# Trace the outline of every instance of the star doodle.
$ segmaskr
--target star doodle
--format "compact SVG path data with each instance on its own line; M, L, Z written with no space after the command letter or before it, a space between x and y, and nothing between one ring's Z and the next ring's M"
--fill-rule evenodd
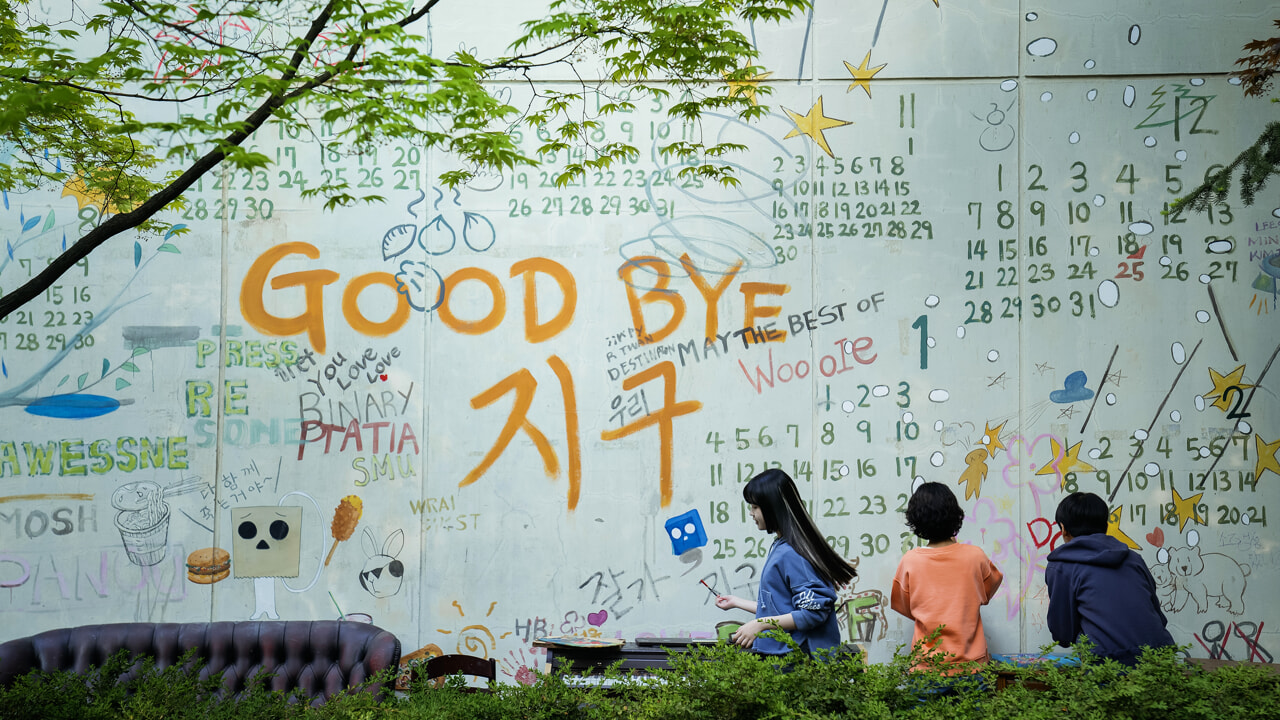
M1067 406L1059 411L1059 417L1073 418L1074 413L1075 409L1074 406Z
M993 457L996 450L1007 450L1007 448L1000 439L999 435L1006 423L1002 423L992 428L988 422L985 426L982 444L987 450L989 455Z
M769 78L774 73L770 72L766 72L741 80L726 80L726 84L731 88L730 96L740 95L748 99L753 106L758 104L757 94L756 90L762 80Z
M1198 503L1204 494L1202 492L1188 498L1182 498L1176 489L1172 489L1174 498L1173 502L1174 508L1174 513L1178 516L1179 522L1179 531L1180 533L1188 522L1193 520L1199 524L1207 524L1207 521L1200 517L1196 508L1196 503Z
M1280 438L1270 443L1264 442L1260 436L1255 434L1255 443L1257 458L1255 469L1255 482L1268 469L1280 476L1280 462L1277 458L1277 454L1280 450Z
M823 97L819 96L817 101L806 115L801 115L784 107L783 109L797 126L782 139L788 139L802 134L810 137L831 157L835 157L827 142L823 130L852 124L852 121L845 121L825 116L823 110Z
M119 213L119 208L113 203L108 202L108 194L101 190L90 190L83 176L79 175L65 182L62 192L61 197L71 196L75 198L80 211L90 205L98 209L100 213L106 213L115 214Z
M1036 471L1036 475L1044 475L1059 474L1063 476L1071 472L1084 473L1096 471L1095 467L1081 460L1078 456L1082 446L1082 441L1072 445L1064 452L1063 447L1056 438L1050 437L1051 448L1054 459Z
M846 92L850 92L856 87L862 87L869 98L871 98L870 81L876 74L886 66L886 64L882 64L873 68L868 68L871 52L869 49L860 66L855 67L847 61L843 61L845 66L853 77L853 81L848 87Z
M1203 394L1205 399L1216 398L1211 405L1226 412L1230 411L1233 395L1255 386L1251 384L1245 384L1242 379L1245 365L1240 365L1225 376L1220 374L1212 368L1207 368L1214 387L1209 393Z
M1141 550L1140 546L1125 533L1120 527L1120 522L1123 515L1123 505L1117 507L1111 513L1108 519L1106 534L1113 537L1122 542L1134 551Z
M1003 390L1006 386L1007 379L1007 373L1002 372L999 376L993 377L987 376L990 381L988 387L999 385Z
M1047 372L1056 369L1047 363L1036 363L1035 365L1037 370L1039 374L1043 375Z
M1119 387L1124 377L1122 371L1118 370L1113 373L1107 374L1105 380L1113 385Z

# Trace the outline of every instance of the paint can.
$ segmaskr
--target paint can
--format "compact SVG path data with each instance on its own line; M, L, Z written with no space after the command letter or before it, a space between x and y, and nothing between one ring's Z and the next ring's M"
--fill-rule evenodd
M716 631L718 640L724 642L730 642L733 634L742 626L742 623L734 621L723 621L716 624Z

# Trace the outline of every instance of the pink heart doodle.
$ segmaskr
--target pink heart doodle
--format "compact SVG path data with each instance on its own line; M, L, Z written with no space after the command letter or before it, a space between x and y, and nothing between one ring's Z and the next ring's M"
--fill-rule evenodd
M1146 535L1147 541L1152 545L1158 548L1163 547L1164 535L1162 528L1157 527L1151 532Z
M603 625L609 617L607 611L602 609L598 612L589 613L587 616L588 623L596 627Z

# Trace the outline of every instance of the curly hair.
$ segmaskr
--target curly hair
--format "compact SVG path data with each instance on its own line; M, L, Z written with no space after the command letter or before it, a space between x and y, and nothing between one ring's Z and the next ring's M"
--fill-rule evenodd
M931 542L951 539L957 535L962 526L965 514L951 489L942 483L934 482L925 482L915 491L909 500L905 514L906 523L913 533Z

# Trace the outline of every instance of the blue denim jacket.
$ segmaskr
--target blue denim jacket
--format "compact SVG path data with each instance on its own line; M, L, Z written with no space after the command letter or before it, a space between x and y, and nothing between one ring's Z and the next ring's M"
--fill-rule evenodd
M797 628L789 633L798 645L809 651L834 648L840 645L840 637L835 608L836 591L817 574L810 562L800 555L784 540L778 538L770 548L760 579L756 617L766 617L791 613ZM763 654L784 654L789 650L784 643L759 635L754 641L753 650Z

